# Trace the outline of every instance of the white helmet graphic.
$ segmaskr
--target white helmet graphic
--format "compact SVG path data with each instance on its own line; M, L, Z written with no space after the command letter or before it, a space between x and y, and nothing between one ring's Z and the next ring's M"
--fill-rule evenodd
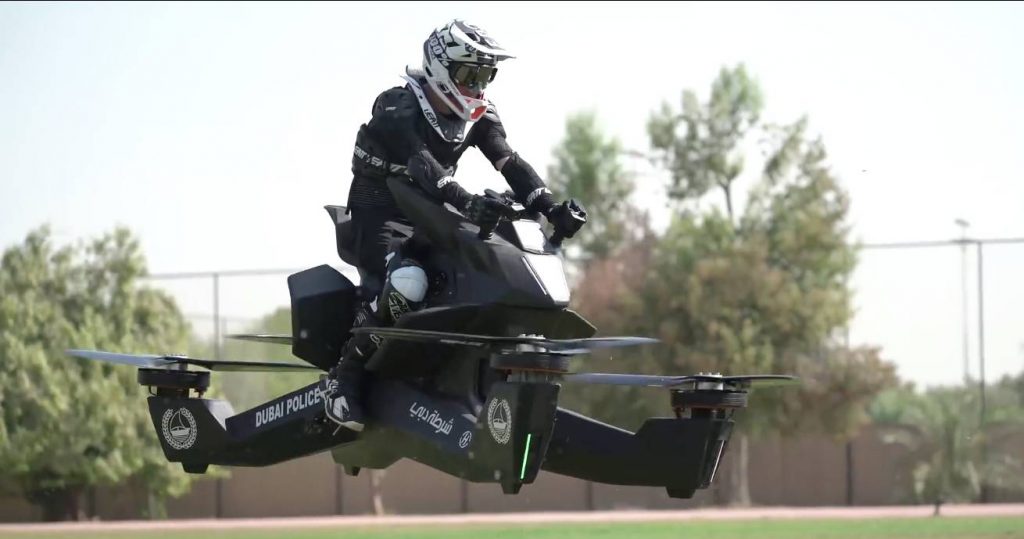
M478 27L459 20L455 20L432 32L424 44L424 59L423 66L429 86L442 97L456 115L466 121L476 121L485 113L487 104L482 91L494 78L497 71L496 63L513 57L483 30Z

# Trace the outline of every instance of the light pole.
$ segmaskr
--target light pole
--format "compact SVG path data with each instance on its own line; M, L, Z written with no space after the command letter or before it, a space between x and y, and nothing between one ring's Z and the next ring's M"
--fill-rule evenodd
M965 384L968 380L969 376L969 354L968 331L968 301L967 290L968 286L967 279L967 229L970 223L960 217L954 221L961 229L961 237L960 241L961 249L961 277L962 307L962 344L963 366L963 377Z

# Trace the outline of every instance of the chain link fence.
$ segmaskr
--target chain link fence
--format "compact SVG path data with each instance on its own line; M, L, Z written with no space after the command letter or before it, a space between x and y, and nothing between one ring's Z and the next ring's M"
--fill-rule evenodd
M1019 306L1024 304L1024 238L964 239L957 240L862 244L857 267L849 284L853 289L855 314L846 332L850 345L880 345L883 357L898 364L900 378L921 387L964 383L978 384L979 390L1003 376L1024 372L1024 324L1020 323ZM268 328L263 323L274 311L291 305L286 276L307 268L274 268L184 273L158 273L150 276L147 281L173 295L192 326L195 337L186 354L224 358L226 334L277 330L287 333L288 327ZM247 347L246 353L265 354L261 357L229 357L225 359L290 359L290 350L284 347ZM358 284L356 269L340 263L333 267Z

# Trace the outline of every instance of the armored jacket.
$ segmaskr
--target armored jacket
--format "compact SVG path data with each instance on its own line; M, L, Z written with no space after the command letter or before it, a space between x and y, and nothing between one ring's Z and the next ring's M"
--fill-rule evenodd
M493 105L489 106L483 117L467 128L465 122L435 113L426 97L424 80L406 76L407 86L387 89L377 97L373 105L371 120L360 127L356 139L352 164L353 179L348 200L349 207L398 210L384 180L392 175L405 175L431 198L440 203L449 203L461 211L472 196L453 179L459 158L471 146L477 147L493 165L508 157L500 170L520 203L534 211L543 211L553 204L550 193L534 169L508 146L504 128Z

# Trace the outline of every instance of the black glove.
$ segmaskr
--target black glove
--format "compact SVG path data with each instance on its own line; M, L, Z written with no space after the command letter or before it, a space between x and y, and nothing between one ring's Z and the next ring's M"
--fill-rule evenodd
M587 220L587 213L584 207L576 199L571 199L552 206L545 213L548 220L554 227L554 237L559 238L571 238L580 230Z
M501 202L493 198L477 195L472 195L463 212L470 221L484 229L493 230L497 225L507 207Z

